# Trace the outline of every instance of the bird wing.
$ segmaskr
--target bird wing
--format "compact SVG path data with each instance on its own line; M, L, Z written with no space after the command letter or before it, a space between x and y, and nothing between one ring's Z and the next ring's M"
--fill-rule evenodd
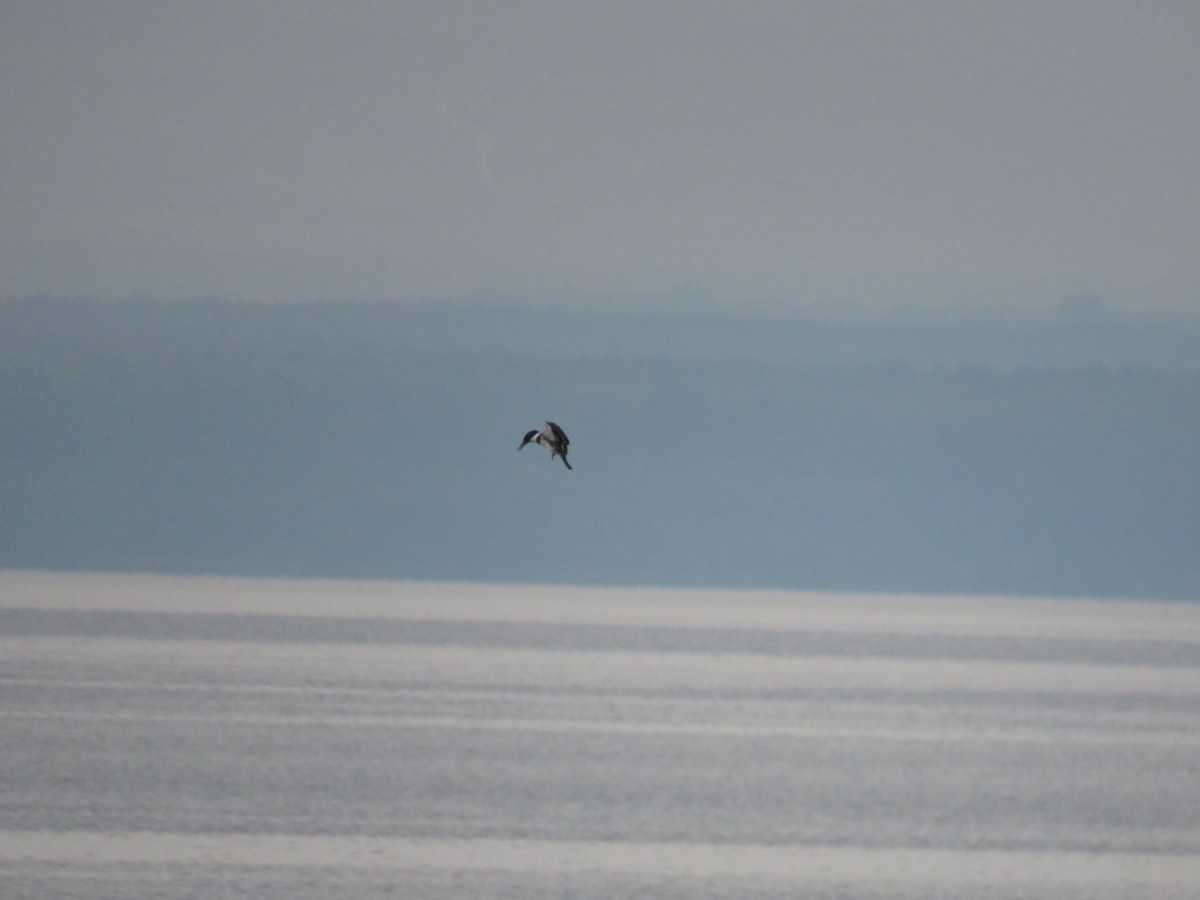
M546 424L550 430L553 436L562 449L561 451L564 455L569 444L569 440L562 428L555 423L547 420Z

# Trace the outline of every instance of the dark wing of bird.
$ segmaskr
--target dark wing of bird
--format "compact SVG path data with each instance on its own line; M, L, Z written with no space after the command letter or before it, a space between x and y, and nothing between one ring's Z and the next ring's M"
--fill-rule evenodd
M565 456L566 451L569 444L569 440L567 436L560 426L553 422L547 421L546 424L551 431L553 436L560 446L562 454Z
M567 455L569 443L569 439L563 430L555 422L545 421L551 433L553 438L557 443L557 452L564 465L570 470L572 467L567 459Z

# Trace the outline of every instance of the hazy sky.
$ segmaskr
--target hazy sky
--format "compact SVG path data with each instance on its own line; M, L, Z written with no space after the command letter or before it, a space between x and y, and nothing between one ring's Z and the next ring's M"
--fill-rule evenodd
M271 299L330 297L406 298L492 291L659 291L686 283L709 289L723 305L1053 303L1072 292L1096 292L1118 307L1197 307L1200 293L1200 4L1185 2L522 2L0 2L0 294L219 296Z

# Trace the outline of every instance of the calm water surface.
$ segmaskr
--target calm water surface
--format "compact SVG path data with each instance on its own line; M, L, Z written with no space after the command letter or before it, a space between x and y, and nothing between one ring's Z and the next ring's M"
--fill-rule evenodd
M285 581L0 572L0 894L12 898L357 897L513 897L1196 898L1200 883L1200 604L316 581Z

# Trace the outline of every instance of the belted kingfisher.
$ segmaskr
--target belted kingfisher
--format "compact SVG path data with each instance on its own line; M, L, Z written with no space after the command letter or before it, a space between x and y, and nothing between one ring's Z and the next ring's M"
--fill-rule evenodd
M568 470L573 468L567 460L569 440L566 434L555 422L546 421L547 429L541 432L530 430L525 436L517 450L521 450L527 443L536 443L546 447L550 451L551 459L558 455Z

